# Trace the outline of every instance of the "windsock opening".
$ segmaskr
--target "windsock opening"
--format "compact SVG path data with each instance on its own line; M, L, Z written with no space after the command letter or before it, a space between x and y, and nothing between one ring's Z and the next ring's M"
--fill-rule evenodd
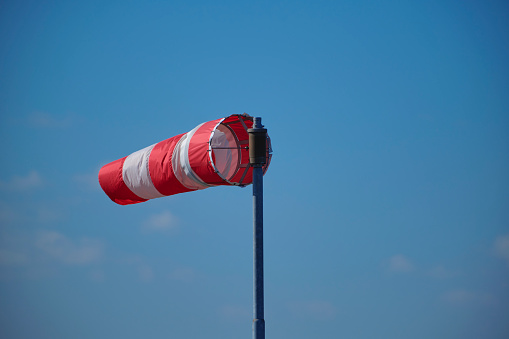
M215 172L224 181L219 185L228 185L244 186L252 183L252 169L249 160L249 138L248 129L253 127L253 117L243 113L243 115L232 115L223 119L216 125L211 134L211 138L209 145L210 162ZM263 169L264 174L268 168L272 154L270 139L267 134L267 151L266 149L267 162Z
M219 124L217 128L213 131L210 145L212 156L212 164L217 172L224 180L228 181L233 178L240 164L240 145L233 131L223 124Z

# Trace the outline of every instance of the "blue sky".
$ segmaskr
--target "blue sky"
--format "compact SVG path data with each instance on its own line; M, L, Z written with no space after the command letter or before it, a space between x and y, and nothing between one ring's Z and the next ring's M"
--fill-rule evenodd
M203 122L242 112L261 117L273 141L274 158L265 178L265 248L266 322L268 338L507 338L509 331L509 123L509 7L505 1L252 1L121 1L7 1L0 3L0 143L3 155L0 170L0 338L247 338L251 337L252 279L252 199L250 188L221 187L163 198L132 206L117 206L100 190L97 172L103 164L190 129Z

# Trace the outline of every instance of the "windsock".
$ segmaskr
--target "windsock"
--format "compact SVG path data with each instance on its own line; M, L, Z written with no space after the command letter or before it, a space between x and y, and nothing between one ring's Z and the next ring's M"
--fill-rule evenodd
M252 168L249 162L249 141L248 130L253 124L253 117L246 114L235 114L228 117L202 123L187 133L175 136L140 150L103 166L99 172L99 182L102 188L111 200L120 205L134 204L161 197L223 185L245 186L252 183ZM270 139L267 134L266 164L262 166L264 175L269 165L271 157L271 146Z

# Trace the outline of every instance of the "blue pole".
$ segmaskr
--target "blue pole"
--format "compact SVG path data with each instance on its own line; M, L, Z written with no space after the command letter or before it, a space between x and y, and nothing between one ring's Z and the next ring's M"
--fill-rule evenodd
M253 339L265 339L264 300L263 250L263 166L266 161L266 134L267 130L263 128L260 117L255 117L254 120L253 128L248 130L250 137L249 141L250 163L253 168Z
M253 309L254 313L253 328L253 339L265 339L264 303L263 248L263 171L261 166L253 168L253 238L254 262L253 269L254 267L254 305Z

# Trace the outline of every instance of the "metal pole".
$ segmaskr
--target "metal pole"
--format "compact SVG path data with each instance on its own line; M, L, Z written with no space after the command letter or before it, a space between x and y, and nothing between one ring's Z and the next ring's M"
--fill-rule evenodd
M250 137L249 143L250 157L250 163L253 167L253 280L253 339L265 339L264 300L263 252L263 165L266 161L266 131L261 123L261 118L255 116L254 121L253 128L248 130Z
M253 310L254 314L253 327L253 339L265 339L264 303L263 248L263 171L261 166L253 168L253 238L254 262L253 264L254 272L254 306Z

